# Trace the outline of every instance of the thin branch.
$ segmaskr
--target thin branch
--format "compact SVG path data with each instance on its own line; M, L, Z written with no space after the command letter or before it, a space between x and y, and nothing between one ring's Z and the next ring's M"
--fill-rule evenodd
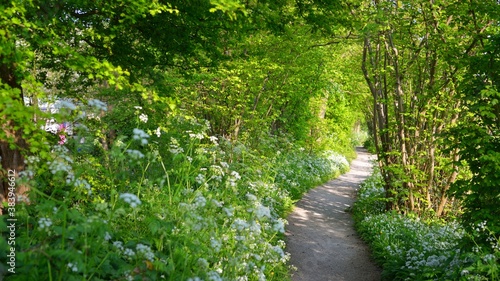
M358 39L358 36L352 34L352 31L348 31L350 32L344 37L340 37L339 39L341 40L337 41L335 40L320 44L316 44L312 45L307 49L309 50L316 47L322 47L335 44L338 44L342 42L342 40L353 39Z
M331 41L326 43L320 44L316 44L309 47L308 50L316 47L320 47L336 44L338 44L342 41Z

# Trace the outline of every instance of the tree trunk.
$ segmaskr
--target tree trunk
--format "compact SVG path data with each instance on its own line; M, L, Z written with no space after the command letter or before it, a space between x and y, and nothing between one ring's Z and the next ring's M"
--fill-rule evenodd
M0 201L3 209L3 203L8 201L10 184L9 186L8 176L14 174L15 178L18 178L19 172L24 170L25 166L24 158L21 152L26 151L28 147L27 142L23 139L23 135L21 129L15 129L17 124L7 115L0 113L1 123L1 128L6 139L0 139L0 153L2 169L0 170L1 180L1 184ZM15 64L2 63L0 66L0 78L1 83L6 85L12 89L18 89L20 94L17 98L17 102L24 103L21 85L17 80L15 76ZM16 185L15 194L17 202L21 197L26 199L26 195L29 190L28 186L24 185ZM0 62L5 60L4 56L0 56ZM0 214L4 213L0 207Z

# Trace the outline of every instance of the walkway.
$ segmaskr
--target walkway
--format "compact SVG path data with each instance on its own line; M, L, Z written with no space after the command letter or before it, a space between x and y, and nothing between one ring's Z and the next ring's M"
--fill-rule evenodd
M373 156L363 149L357 148L358 157L352 162L350 171L340 177L310 191L297 203L293 213L288 216L289 224L286 231L287 241L287 250L291 255L291 264L296 267L297 271L292 273L292 281L379 281L381 270L370 260L368 248L355 232L352 217L345 210L353 205L356 190L361 182L365 180L371 173L372 167L370 161Z

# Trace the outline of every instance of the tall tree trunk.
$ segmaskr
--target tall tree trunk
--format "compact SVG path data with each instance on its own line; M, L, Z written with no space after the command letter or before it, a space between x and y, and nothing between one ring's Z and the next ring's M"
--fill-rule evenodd
M8 200L9 184L7 175L14 175L17 179L19 172L24 170L25 166L24 158L21 152L28 149L28 143L23 139L23 135L21 129L16 129L17 125L11 117L0 113L1 123L1 128L6 138L4 139L0 139L0 153L2 169L0 171L1 184L0 201L3 205ZM0 63L0 79L1 83L12 89L18 89L20 93L16 100L18 103L24 103L21 85L17 80L15 76L15 69L16 65L11 63ZM15 191L16 201L22 197L26 198L27 193L29 190L28 186L24 185L17 185ZM4 61L4 56L0 56L0 61ZM0 207L0 214L3 213Z
M386 88L383 84L382 78L376 70L372 76L369 75L368 68L368 62L372 69L377 70L380 66L381 50L378 42L375 50L372 49L370 37L366 35L364 42L362 65L362 70L365 78L373 97L373 129L374 139L380 171L384 179L384 187L386 191L387 202L386 203L386 209L391 210L395 209L396 205L393 199L393 194L395 190L392 184L393 182L392 172L385 168L388 167L393 163L390 155L391 150L389 133L386 129L388 128L388 108L386 103L387 99L387 95ZM384 60L384 67L386 63Z

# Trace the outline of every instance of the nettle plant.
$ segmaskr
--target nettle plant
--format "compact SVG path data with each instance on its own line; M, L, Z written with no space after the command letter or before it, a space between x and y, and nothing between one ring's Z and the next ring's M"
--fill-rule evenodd
M289 257L284 251L283 233L286 222L282 217L283 203L289 201L288 195L272 182L272 174L264 169L258 173L242 173L233 167L253 166L246 169L259 170L258 161L234 163L234 155L245 153L243 148L228 153L220 147L237 147L223 139L207 135L209 124L187 116L171 117L162 124L152 126L140 107L133 109L137 117L136 128L105 143L100 117L107 108L104 103L94 100L83 106L68 105L60 119L74 118L74 133L61 145L55 137L48 161L41 161L34 156L27 157L28 167L21 179L31 186L30 204L18 206L17 217L20 224L16 239L17 259L16 274L8 275L9 280L43 279L48 280L258 280L272 279L282 280L287 273L286 263ZM143 130L140 126L157 128ZM6 241L2 238L0 244L6 246Z

